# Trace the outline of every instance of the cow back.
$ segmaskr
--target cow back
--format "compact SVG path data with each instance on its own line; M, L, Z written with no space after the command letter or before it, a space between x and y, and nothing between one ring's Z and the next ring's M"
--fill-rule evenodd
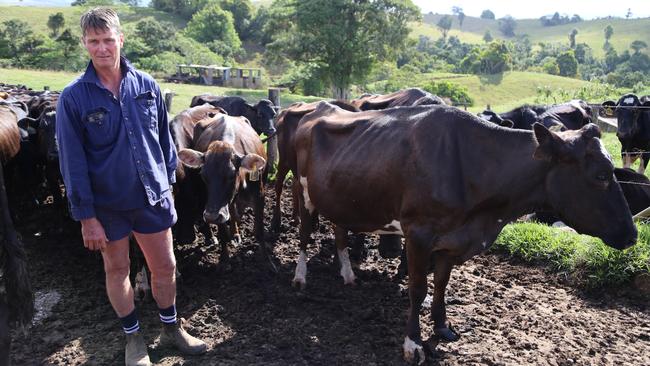
M18 152L20 148L20 131L17 123L18 119L16 113L8 106L0 105L0 161L4 164L14 157Z

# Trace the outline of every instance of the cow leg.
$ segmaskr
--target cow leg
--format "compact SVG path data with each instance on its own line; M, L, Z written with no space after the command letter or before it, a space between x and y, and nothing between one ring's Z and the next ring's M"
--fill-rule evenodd
M408 266L407 251L405 246L401 251L400 256L400 262L398 266L397 272L394 279L395 281L400 282L408 273Z
M301 188L297 178L294 175L292 182L292 224L295 225L299 224L301 219L300 210L300 204Z
M200 222L198 229L200 233L202 233L204 237L204 246L206 247L210 247L213 245L217 244L218 240L215 238L211 227L209 223L205 222L205 220L201 219ZM192 232L194 229L192 224L192 226Z
M278 171L276 175L275 188L275 205L273 209L273 214L271 222L271 231L278 233L280 232L281 220L281 198L283 189L284 181L289 170L282 164L278 164Z
M629 153L623 150L622 149L621 154L623 164L623 168L629 168L631 164L630 157Z
M434 289L433 300L431 306L431 317L434 323L434 332L441 340L450 342L458 340L459 336L451 327L446 316L445 299L445 292L453 265L449 257L438 252L433 254L434 262Z
M304 195L299 193L304 189L299 186L298 179L294 178L293 184L299 188L298 200L299 204L300 220L299 237L300 235L300 250L298 262L295 270L295 274L292 282L293 286L299 286L303 290L306 286L307 264L307 255L306 251L313 229L315 218L318 214L316 210L311 206L311 210L305 207L305 202Z
M7 304L4 298L0 298L0 366L5 366L9 365L10 360L10 356L11 340L9 328L9 309Z
M219 263L226 262L229 260L229 250L228 246L232 239L232 233L231 229L232 225L232 217L229 223L217 224L217 231L218 241L220 244L220 252Z
M334 229L336 247L337 249L337 256L341 267L340 270L340 274L344 280L344 285L355 285L355 276L351 266L347 245L348 239L348 230L336 225Z
M365 245L365 241L366 235L361 233L353 234L352 244L349 250L349 255L351 259L357 262L363 261L367 256L368 252Z
M419 317L420 310L427 293L427 277L430 259L431 243L432 235L428 235L427 230L422 230L412 229L406 237L407 245L407 252L409 279L409 295L410 305L407 323L406 336L403 345L403 349L404 357L407 362L412 362L417 361L419 365L425 361L425 353L422 344Z
M648 162L650 159L650 154L648 153L643 153L639 156L641 156L641 159L638 170L636 171L640 174L644 174L648 164Z
M137 272L135 278L134 295L138 301L144 302L149 300L151 297L151 287L150 287L146 264L143 264L140 271Z

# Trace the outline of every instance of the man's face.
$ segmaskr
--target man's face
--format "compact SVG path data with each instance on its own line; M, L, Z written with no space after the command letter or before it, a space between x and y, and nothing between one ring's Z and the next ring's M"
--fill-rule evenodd
M95 68L119 68L120 52L124 39L123 34L119 33L114 29L103 30L105 29L90 28L86 30L85 34L82 39L84 46L88 52Z

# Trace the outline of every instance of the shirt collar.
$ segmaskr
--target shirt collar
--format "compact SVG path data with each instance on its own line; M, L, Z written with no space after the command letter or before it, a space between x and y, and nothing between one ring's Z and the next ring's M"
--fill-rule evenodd
M95 69L91 59L89 63L85 72L82 76L80 82L86 82L93 83L98 85L102 85L98 77ZM130 72L133 70L133 65L124 57L120 55L120 65L123 79Z

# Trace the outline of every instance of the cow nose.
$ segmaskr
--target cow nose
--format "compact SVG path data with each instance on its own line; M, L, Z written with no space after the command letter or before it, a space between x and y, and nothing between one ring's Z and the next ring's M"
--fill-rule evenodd
M229 219L229 212L227 206L215 212L214 210L205 210L203 214L204 220L209 223L214 224L221 224L226 223Z
M271 135L275 133L276 131L277 130L273 127L271 127L267 130L266 134L270 136Z

